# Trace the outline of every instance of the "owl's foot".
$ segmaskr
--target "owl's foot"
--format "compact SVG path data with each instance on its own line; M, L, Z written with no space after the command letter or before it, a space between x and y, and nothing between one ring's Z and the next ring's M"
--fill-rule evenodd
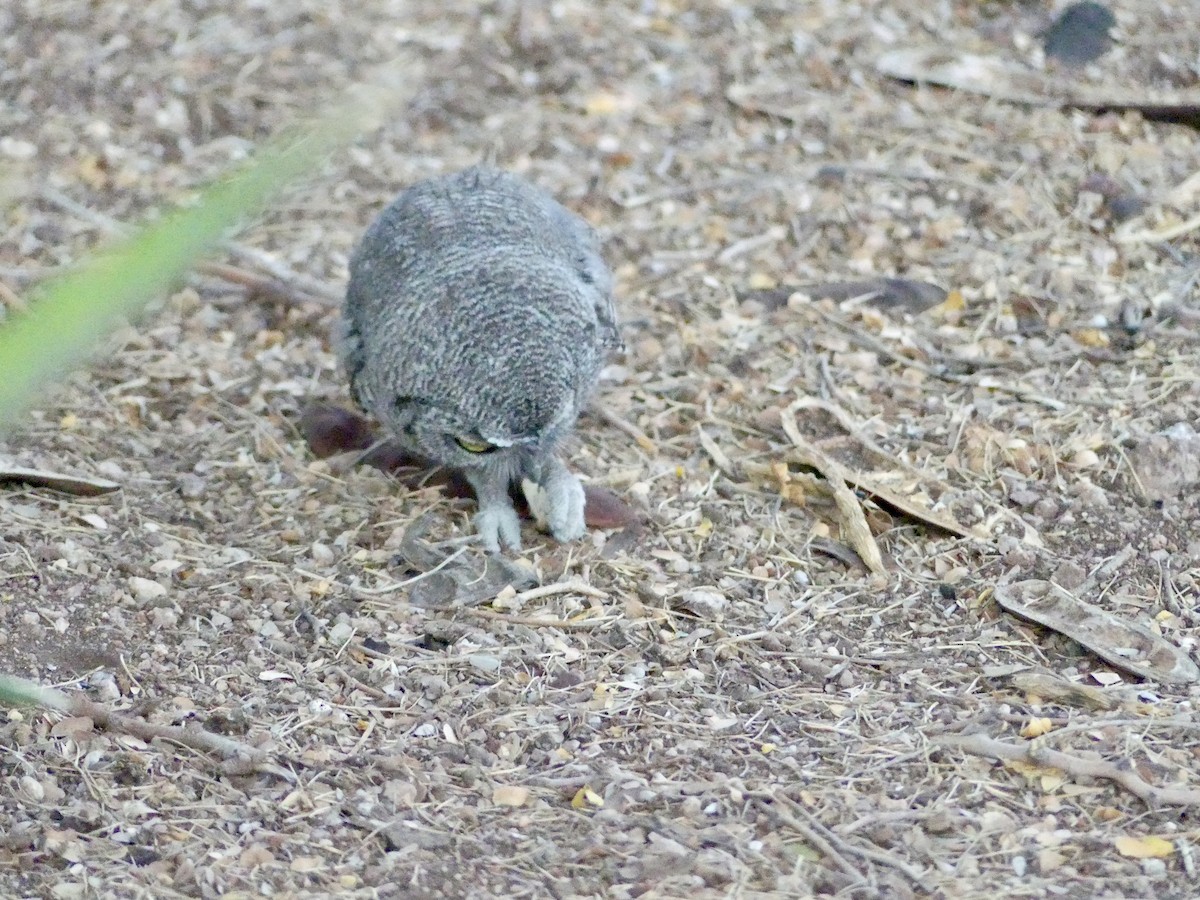
M521 546L520 522L508 493L509 475L504 469L481 468L462 471L474 490L478 504L478 511L474 518L474 526L486 550L498 554L502 545L508 549L519 550Z
M556 459L542 467L542 471L533 473L537 478L525 477L522 487L532 512L540 525L546 528L557 541L566 542L583 537L587 530L584 515L585 497L583 487L578 478Z
M584 512L585 496L582 484L577 477L564 469L561 478L552 479L544 485L547 496L547 525L551 534L557 541L564 542L579 539L587 533Z
M480 508L474 519L474 526L486 550L493 553L500 553L501 545L512 550L521 550L520 521L511 504L502 503Z

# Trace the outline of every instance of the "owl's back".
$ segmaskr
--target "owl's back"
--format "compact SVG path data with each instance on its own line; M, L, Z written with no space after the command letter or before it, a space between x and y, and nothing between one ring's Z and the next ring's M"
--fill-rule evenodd
M618 341L611 295L611 278L589 226L538 189L514 175L481 167L419 183L404 191L370 226L353 258L345 311L344 361L357 402L386 421L388 405L403 397L452 408L467 418L499 421L514 435L537 433L571 400L576 410L592 387L605 356Z

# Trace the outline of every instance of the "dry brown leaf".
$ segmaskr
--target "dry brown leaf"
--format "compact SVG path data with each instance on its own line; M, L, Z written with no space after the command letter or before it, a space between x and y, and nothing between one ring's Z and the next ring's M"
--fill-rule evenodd
M603 808L605 804L602 796L600 795L589 786L585 785L577 790L571 801L571 806L578 810L586 810Z
M1052 582L1037 580L1028 580L1014 584L996 586L994 594L997 603L1007 611L1070 637L1115 667L1149 679L1176 684L1188 684L1200 680L1200 670L1184 652L1143 626L1120 618L1099 607L1084 601Z
M530 792L528 788L522 786L506 785L498 785L493 789L492 800L494 805L508 807L520 807L525 805L529 798Z
M23 483L37 487L44 487L77 496L95 496L119 490L121 485L108 479L70 475L49 471L0 464L0 482Z
M1165 858L1174 854L1175 848L1171 842L1162 838L1154 836L1119 836L1114 839L1114 846L1122 856L1138 859L1155 858Z
M1020 736L1029 739L1041 736L1046 734L1053 730L1054 726L1050 718L1042 717L1034 718L1025 724L1020 731Z

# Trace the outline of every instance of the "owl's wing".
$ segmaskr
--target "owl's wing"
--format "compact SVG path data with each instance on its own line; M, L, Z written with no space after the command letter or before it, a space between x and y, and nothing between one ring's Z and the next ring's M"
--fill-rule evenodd
M338 325L335 339L337 355L346 374L352 398L357 405L366 412L373 413L372 400L366 388L365 380L362 376L365 363L365 353L357 324L352 315L351 304L348 303L342 319Z
M595 302L596 317L599 329L598 337L601 347L606 351L619 351L624 349L624 343L621 337L613 292L610 287L609 291L597 295Z

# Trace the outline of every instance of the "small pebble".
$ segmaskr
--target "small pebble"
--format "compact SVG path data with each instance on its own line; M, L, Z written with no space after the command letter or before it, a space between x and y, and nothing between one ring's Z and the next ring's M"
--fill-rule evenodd
M1167 871L1167 866L1165 860L1152 858L1141 860L1141 867L1144 874L1149 877L1156 878L1160 878L1166 875Z
M710 620L720 619L728 605L728 600L724 594L713 590L696 589L685 591L676 602L676 605L694 614L703 619Z
M501 666L501 660L497 657L485 654L472 654L467 658L471 665L482 672L491 673L497 672Z
M131 594L139 603L150 603L167 595L167 588L158 582L137 576L133 576L128 579L128 584Z
M199 499L205 495L207 488L207 481L200 476L190 473L183 473L176 478L176 487L182 497L190 500Z
M1044 49L1047 56L1068 65L1083 65L1096 59L1105 54L1111 45L1110 31L1116 24L1113 14L1105 7L1098 3L1088 0L1067 6L1044 35Z

